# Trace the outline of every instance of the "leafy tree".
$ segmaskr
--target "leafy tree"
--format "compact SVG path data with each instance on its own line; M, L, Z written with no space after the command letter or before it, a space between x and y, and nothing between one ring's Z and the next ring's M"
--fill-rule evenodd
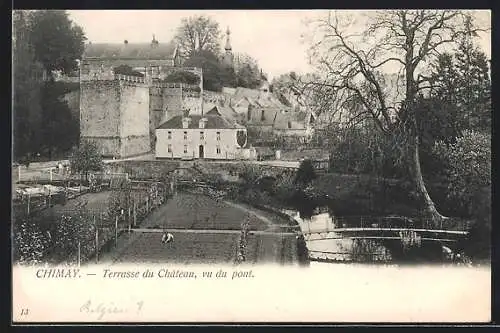
M80 143L80 147L74 151L70 159L70 166L72 171L80 173L81 175L85 175L85 179L89 178L88 177L88 173L92 171L101 171L103 168L103 160L96 143L91 141Z
M294 72L289 72L291 73L282 74L276 77L274 77L271 83L273 87L274 91L279 92L287 89L291 87L296 83L297 83L297 74Z
M144 74L141 73L137 71L133 70L133 68L128 65L120 65L118 66L113 68L113 72L116 74L127 75L129 76L144 77Z
M13 50L16 56L13 58L14 82L14 149L16 157L42 150L44 145L51 147L55 146L63 150L75 143L75 136L78 131L78 121L73 119L66 104L59 100L60 96L53 91L54 87L50 81L44 88L43 75L44 70L51 77L53 71L60 70L66 73L71 72L76 66L76 60L80 58L83 51L83 45L85 38L80 27L74 25L69 19L65 11L43 10L39 11L15 11L13 15L14 41Z
M298 170L296 175L295 182L297 184L303 185L307 185L313 181L316 177L316 173L312 161L306 159L301 162Z
M442 158L447 164L446 168L449 185L449 196L459 201L463 206L468 207L468 211L472 215L476 212L475 197L481 193L484 188L491 186L491 137L489 134L471 130L465 130L461 136L456 139L456 142L447 144L442 141L437 142L434 148L434 153Z
M313 41L312 54L323 79L311 83L320 89L325 89L325 98L336 100L342 106L334 110L345 111L353 119L373 122L381 133L392 138L399 149L413 186L422 214L438 225L446 218L438 212L427 190L423 177L420 163L419 146L420 138L416 119L418 94L429 81L421 74L426 72L426 65L435 60L436 56L443 47L457 42L463 36L476 34L480 29L474 25L472 13L465 11L437 10L391 10L368 15L361 34L346 32L347 27L352 28L352 22L343 21L338 15L329 13L328 17L319 21L316 37L321 41ZM398 75L397 80L392 80L382 71L389 65L395 66L403 75L404 80L401 84ZM398 90L402 88L401 96L393 96Z
M460 43L455 53L447 53L440 55L431 76L431 96L448 105L456 109L456 113L452 114L455 130L460 131L466 128L471 128L489 131L491 127L491 82L489 74L489 70L488 61L485 54L475 46L470 38L463 38Z
M165 79L166 82L184 83L187 84L199 84L200 82L200 77L197 75L191 72L185 71L177 71L168 75Z
M261 84L263 80L262 74L259 68L258 63L255 59L247 54L238 55L237 60L235 65L236 77L236 82L237 86L242 87L253 89L258 88Z
M223 72L222 66L219 61L216 55L211 51L205 50L193 53L189 59L185 61L184 66L189 67L199 67L203 69L203 85L204 89L214 91L221 91L223 86L223 81L221 73Z
M51 159L55 151L66 152L70 150L73 146L77 145L79 137L79 119L76 120L66 101L61 100L61 92L59 88L60 83L51 81L46 83L42 90L41 102L43 125L41 130L42 136L41 145L47 152Z
M237 83L237 78L235 70L231 67L221 66L220 71L220 76L222 83L224 87L236 87L238 82Z
M237 74L237 86L242 87L253 89L257 88L260 86L261 82L258 72L259 71L254 68L252 68L249 64L245 64L245 65L241 67Z
M179 46L179 50L182 56L186 58L190 58L195 53L202 51L209 51L217 55L220 50L220 45L221 33L218 22L215 21L209 17L201 15L203 16L193 16L182 19L181 24L178 28L175 39Z
M86 38L81 27L75 24L70 20L67 12L62 10L38 10L31 13L30 35L35 55L35 59L42 64L50 76L52 71L59 70L65 73L69 73L73 71L77 68L77 59L81 59L84 49L84 45Z
M42 84L41 80L43 68L35 59L34 52L30 39L30 31L29 12L16 9L13 13L13 55L13 98L13 125L14 157L19 158L36 149L37 137L37 130L40 124L41 112L39 102L40 91Z

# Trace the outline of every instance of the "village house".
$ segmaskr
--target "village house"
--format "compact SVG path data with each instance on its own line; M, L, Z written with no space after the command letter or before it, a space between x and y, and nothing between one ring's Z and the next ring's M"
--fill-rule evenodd
M198 115L176 116L167 121L159 126L156 131L156 158L191 159L222 159L229 160L249 158L249 150L244 148L247 142L246 131L245 127L240 125L225 118L219 113L213 110L204 115Z

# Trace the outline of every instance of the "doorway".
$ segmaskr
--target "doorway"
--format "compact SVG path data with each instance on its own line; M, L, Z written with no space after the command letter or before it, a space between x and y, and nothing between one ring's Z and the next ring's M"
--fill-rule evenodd
M204 158L204 147L205 146L201 145L199 147L199 158L202 158L200 159Z

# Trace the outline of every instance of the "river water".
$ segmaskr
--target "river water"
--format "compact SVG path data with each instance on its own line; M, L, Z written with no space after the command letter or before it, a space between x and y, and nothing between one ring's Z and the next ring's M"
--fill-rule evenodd
M384 262L391 261L392 257L390 251L384 246L378 242L369 240L337 239L320 239L316 240L306 240L307 247L309 251L309 255L311 259L334 261L366 261L377 262L382 261ZM314 215L310 218L302 218L298 212L294 211L286 211L286 213L293 217L298 223L303 233L318 232L323 232L334 229L337 226L334 218L328 213L322 213ZM328 235L341 238L341 234L331 233Z

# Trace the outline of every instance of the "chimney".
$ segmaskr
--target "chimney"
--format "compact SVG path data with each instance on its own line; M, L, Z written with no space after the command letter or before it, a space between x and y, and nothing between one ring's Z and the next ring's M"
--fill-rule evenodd
M208 119L204 117L200 119L199 122L199 128L202 129L206 127L206 124L208 120Z
M188 117L184 117L182 120L182 124L184 129L190 128L189 127L189 123L190 125L191 119Z

